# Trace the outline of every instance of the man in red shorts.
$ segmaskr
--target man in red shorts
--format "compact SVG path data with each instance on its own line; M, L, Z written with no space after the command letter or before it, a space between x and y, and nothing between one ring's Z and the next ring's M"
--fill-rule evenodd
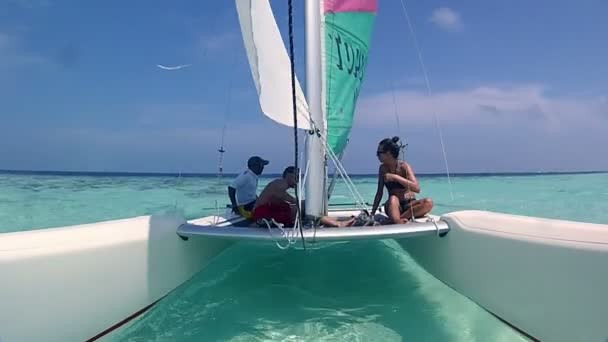
M277 223L281 223L288 227L292 227L295 225L296 209L296 199L287 192L289 188L294 188L298 182L298 172L293 166L289 166L284 171L281 178L272 181L266 186L257 199L253 212L253 219L256 221L263 219L274 219ZM354 218L345 221L341 221L326 216L321 218L321 224L327 226L340 227L349 226L356 222Z

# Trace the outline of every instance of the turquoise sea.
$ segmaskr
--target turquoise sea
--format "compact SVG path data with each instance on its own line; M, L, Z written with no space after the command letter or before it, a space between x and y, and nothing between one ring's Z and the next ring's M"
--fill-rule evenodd
M105 340L116 341L461 341L517 341L526 339L463 296L455 292L419 268L402 249L390 241L362 241L358 242L329 244L305 251L294 249L285 251L265 245L243 243L235 245L215 259L210 265L147 312L142 318L112 334ZM225 188L231 177L188 175L97 174L0 172L0 233L54 227L176 211L189 219L223 211L227 200ZM445 176L419 176L423 197L432 197L436 203L435 214L464 209L481 209L518 214L608 224L608 173L457 175L451 178L451 186ZM353 176L358 189L371 203L376 187L376 176ZM339 183L331 201L335 203L347 203L351 200L346 187ZM272 178L267 175L260 180L260 188Z

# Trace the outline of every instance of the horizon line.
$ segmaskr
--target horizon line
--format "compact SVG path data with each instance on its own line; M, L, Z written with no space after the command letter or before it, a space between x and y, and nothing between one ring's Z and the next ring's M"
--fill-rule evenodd
M221 176L217 173L209 172L150 172L128 171L82 171L38 170L0 169L0 174L47 175L70 176L138 176L161 177L165 176L184 177L232 177L237 176L240 172L223 173ZM571 174L595 174L608 173L608 170L589 170L567 171L493 171L471 172L455 172L448 174L451 176L473 176L496 175L548 175ZM436 173L417 173L417 176L436 177L447 177L446 172ZM377 173L350 173L349 176L377 176ZM276 173L263 173L260 177L281 175L281 171Z

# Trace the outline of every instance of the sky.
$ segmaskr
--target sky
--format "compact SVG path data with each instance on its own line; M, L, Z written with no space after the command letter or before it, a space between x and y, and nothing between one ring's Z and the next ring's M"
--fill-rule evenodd
M259 109L256 90L249 69L233 1L149 1L0 0L0 169L79 171L182 172L216 172L223 127L225 131L224 171L237 173L245 167L247 157L255 154L271 160L266 172L279 172L293 161L293 130L267 119ZM608 47L606 43L608 2L603 0L573 1L466 1L405 0L432 90L429 94L415 45L399 0L380 0L365 79L357 105L356 118L343 164L350 173L376 173L378 164L375 153L379 140L397 135L408 142L407 159L417 173L446 173L440 138L441 131L450 172L520 172L608 170ZM304 79L303 0L295 3L295 47L298 78ZM270 1L283 37L287 39L287 1ZM156 66L190 64L187 68L169 71Z

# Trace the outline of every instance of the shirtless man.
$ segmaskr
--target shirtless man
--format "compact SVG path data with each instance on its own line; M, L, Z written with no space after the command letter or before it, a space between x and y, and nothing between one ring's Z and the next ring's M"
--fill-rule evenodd
M287 227L293 227L295 224L295 219L297 214L296 199L287 192L287 190L296 186L298 182L298 173L294 166L289 166L284 171L281 178L271 181L264 189L259 196L254 207L253 214L254 220L267 219L273 219L277 222L283 224ZM355 221L354 217L346 221L341 221L325 216L321 218L321 224L325 226L339 227L351 226Z

